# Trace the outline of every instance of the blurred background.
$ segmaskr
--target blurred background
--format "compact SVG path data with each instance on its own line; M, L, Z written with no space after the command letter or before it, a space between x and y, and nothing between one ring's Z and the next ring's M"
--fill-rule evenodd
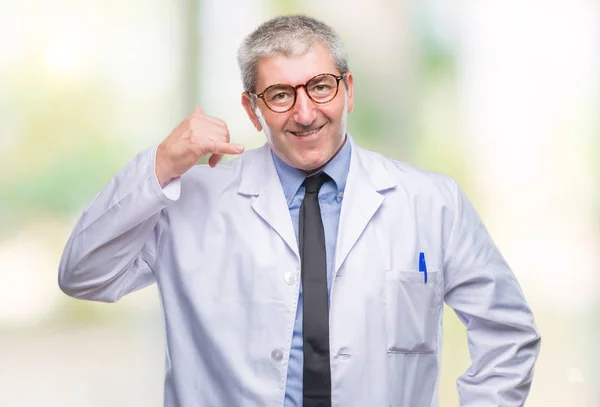
M242 38L265 19L283 13L305 13L332 24L345 41L356 86L355 110L350 116L350 130L359 144L399 160L455 177L466 191L519 280L544 338L528 407L600 407L600 176L600 4L593 0L466 1L460 0L332 0L328 1L158 0L53 0L0 0L0 406L162 406L164 331L156 287L150 287L110 305L72 300L60 292L56 280L61 252L79 214L115 173L142 149L158 143L198 105L228 123L233 140L251 148L264 144L264 136L254 130L240 105L241 84L235 56ZM446 308L440 406L458 406L455 380L470 365L465 330L452 311Z

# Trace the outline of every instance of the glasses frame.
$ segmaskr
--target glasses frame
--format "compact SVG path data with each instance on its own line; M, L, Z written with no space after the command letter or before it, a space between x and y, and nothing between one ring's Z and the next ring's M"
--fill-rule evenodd
M318 104L323 104L331 102L337 95L339 91L339 84L341 80L345 78L345 74L339 75L328 73L322 73L324 74L319 74L309 79L306 83L295 86L280 83L268 86L264 91L259 94L254 93L250 92L254 97L262 99L267 108L272 111L276 113L285 113L291 110L295 105L297 101L297 92L298 88L304 88L305 93L313 103ZM287 86L291 87L294 91L294 100L291 106L287 109L283 111L278 111L271 108L267 102L264 97L265 94L270 88L278 86ZM323 76L329 76L333 77L336 81L336 90L333 96L329 100L321 102L314 100L310 95L306 87L310 81Z

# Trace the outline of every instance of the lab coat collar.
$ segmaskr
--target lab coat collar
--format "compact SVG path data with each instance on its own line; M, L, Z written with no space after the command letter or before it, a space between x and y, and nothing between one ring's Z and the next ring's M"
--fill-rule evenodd
M396 187L397 183L392 174L384 165L385 160L381 160L378 154L358 147L350 136L352 150L349 173L344 194L344 200L341 210L335 256L335 273L337 274L344 261L362 233L385 199L385 192Z
M300 259L298 247L285 195L277 173L269 146L265 144L260 148L248 151L242 155L241 181L238 190L239 194L251 197L253 210L278 233L298 259Z
M336 248L335 271L339 270L345 259L367 225L384 200L384 191L394 188L397 184L392 175L375 153L363 149L357 146L349 133L348 140L351 144L351 152L350 167L346 184L340 218L340 223ZM300 259L297 243L286 200L273 160L272 153L267 143L258 149L247 151L242 157L241 181L238 190L240 194L254 197L252 204L253 209L281 236L299 260Z
M248 151L242 155L243 162L242 167L241 182L237 192L243 195L260 195L263 190L268 189L273 181L280 182L273 161L272 152L267 142L261 147ZM360 178L378 192L395 187L397 184L390 173L379 160L374 160L372 156L374 153L363 149L357 146L352 137L348 132L348 140L351 144L351 160L349 173L349 177L354 172L362 173Z

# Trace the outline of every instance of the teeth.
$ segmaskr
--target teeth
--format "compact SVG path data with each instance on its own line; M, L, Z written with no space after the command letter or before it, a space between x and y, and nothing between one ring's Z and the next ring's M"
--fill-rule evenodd
M305 132L294 132L295 135L301 137L310 135L314 134L320 130L320 128L318 128L313 130Z

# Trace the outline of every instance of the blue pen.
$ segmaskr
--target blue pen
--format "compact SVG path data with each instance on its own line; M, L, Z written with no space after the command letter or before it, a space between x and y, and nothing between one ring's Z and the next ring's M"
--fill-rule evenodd
M424 274L424 283L427 283L427 269L425 260L425 256L423 252L420 252L419 257L419 272L423 272Z

